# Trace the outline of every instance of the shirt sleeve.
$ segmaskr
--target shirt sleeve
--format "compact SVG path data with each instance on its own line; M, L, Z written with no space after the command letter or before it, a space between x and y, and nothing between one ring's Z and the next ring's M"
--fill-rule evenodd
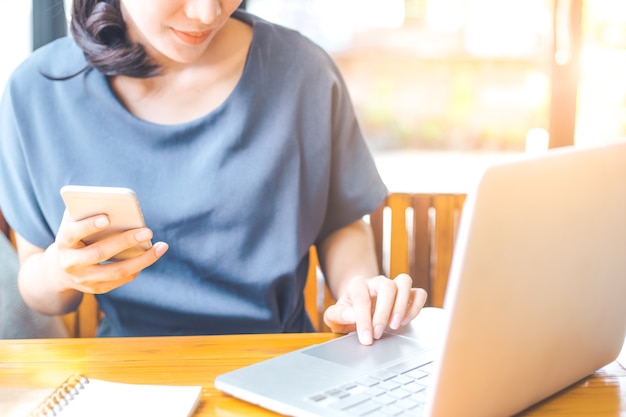
M347 88L339 72L336 70L337 81L332 96L332 136L330 186L326 218L318 242L322 240L332 232L353 222L374 211L382 202L388 191L378 172L375 162L360 129Z
M10 82L7 85L0 104L0 207L7 222L16 232L34 245L45 248L54 240L54 233L50 228L39 208L34 190L37 185L32 182L33 178L24 151L27 146L23 143L19 120L30 114L27 100L19 98L29 96L25 88L19 88L26 83ZM37 117L31 117L28 122L35 123ZM37 152L33 148L30 152Z

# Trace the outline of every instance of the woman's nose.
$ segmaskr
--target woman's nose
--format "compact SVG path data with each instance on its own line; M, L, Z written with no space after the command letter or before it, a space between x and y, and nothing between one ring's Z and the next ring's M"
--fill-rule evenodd
M203 23L210 23L219 17L222 12L221 6L219 0L189 0L185 7L185 13L188 18L200 21Z

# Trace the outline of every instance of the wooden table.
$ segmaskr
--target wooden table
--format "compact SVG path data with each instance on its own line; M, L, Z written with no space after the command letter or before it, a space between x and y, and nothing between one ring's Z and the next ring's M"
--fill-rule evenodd
M328 340L336 336L328 333L306 334L252 335L130 338L19 340L0 340L0 388L52 388L64 380L68 375L78 372L94 378L123 382L180 385L199 385L203 386L201 403L194 416L275 416L275 414L221 393L214 388L213 381L218 374L290 351ZM521 414L525 416L626 416L626 370L618 362L613 362L582 381Z

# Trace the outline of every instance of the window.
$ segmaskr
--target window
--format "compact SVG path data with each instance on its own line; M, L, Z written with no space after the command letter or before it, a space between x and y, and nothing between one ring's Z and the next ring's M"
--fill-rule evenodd
M366 138L375 156L384 179L393 190L440 192L466 191L486 164L546 146L550 127L555 19L560 18L559 32L567 28L568 10L582 0L385 0L248 0L248 9L259 16L299 30L329 51L344 74ZM575 139L575 144L596 144L618 140L626 136L626 81L620 74L626 73L626 7L611 0L583 1L583 40L580 59L580 82L568 86L574 98L578 95ZM560 40L571 41L572 33L559 33ZM559 101L556 106L569 104Z
M559 99L558 105L576 105L574 142L578 145L606 143L626 138L626 30L626 3L609 0L326 0L247 0L247 10L271 21L296 28L326 49L333 57L344 74L367 141L375 156L383 177L393 191L464 191L487 163L520 154L537 143L544 149L550 122L553 60L568 60L568 33L563 38L563 11L582 2L582 45L580 49L580 80L569 86L571 98ZM31 2L0 2L0 27L5 59L0 69L2 87L11 72L31 51ZM553 52L554 36L559 39L559 51ZM65 0L67 11L71 1Z
M297 28L329 51L341 69L349 86L367 140L375 151L418 149L427 150L491 150L524 151L527 131L534 128L548 129L551 34L551 1L541 0L518 1L486 0L387 0L382 3L376 0L250 0L248 8L252 12L282 24Z

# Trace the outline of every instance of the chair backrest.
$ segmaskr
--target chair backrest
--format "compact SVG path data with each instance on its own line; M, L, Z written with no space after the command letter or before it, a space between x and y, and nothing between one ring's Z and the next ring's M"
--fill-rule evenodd
M380 271L391 278L401 273L409 273L414 281L414 286L426 289L429 295L427 305L441 307L444 299L456 235L461 212L466 194L456 194L391 193L376 211L368 217L374 232L375 247ZM315 248L311 250L311 264L305 294L306 307L316 329L320 331L328 330L322 319L324 310L334 302L319 270Z
M376 249L380 270L390 277L394 277L401 273L407 273L412 276L415 286L423 288L429 292L428 306L442 307L443 303L461 211L466 197L464 194L422 194L394 193L389 195L384 204L372 213L370 221L374 231Z

